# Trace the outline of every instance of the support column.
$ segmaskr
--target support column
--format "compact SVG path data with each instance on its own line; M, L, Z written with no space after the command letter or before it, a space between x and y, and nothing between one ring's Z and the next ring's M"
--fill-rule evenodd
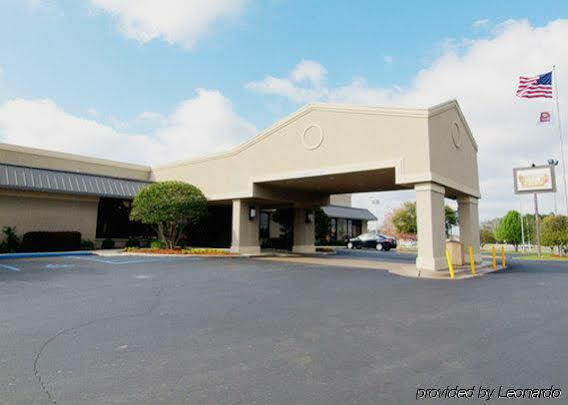
M469 247L473 247L475 262L479 264L482 260L480 249L479 217L478 210L478 199L470 196L462 196L457 198L458 206L459 228L460 236L460 240L464 247L464 261L470 264Z
M251 207L251 203L239 199L237 199L232 201L232 231L231 252L242 254L260 254L259 229L259 213L258 206L253 205L256 209L256 216L252 219L249 218L249 211Z
M310 223L306 222L306 216L310 209L302 208L294 208L293 237L294 238L292 251L299 253L315 253L315 220L311 220Z
M442 270L448 268L445 256L445 217L444 206L445 188L435 183L421 183L415 185L416 197L417 232L418 246L418 255L416 261L416 268L432 271Z
M363 234L368 232L368 221L366 220L362 220L362 222L361 233Z

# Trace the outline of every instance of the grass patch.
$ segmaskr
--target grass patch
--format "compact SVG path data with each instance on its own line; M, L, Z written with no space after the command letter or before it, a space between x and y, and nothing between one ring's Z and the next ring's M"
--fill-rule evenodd
M568 261L568 256L562 256L545 253L541 255L541 259L540 257L539 259L537 254L522 255L518 256L518 259L525 260L542 260L563 261Z

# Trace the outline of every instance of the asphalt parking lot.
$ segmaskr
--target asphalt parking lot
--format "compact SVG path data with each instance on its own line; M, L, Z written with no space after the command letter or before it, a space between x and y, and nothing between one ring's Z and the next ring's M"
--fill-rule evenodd
M0 260L0 403L142 403L249 404L282 403L361 404L388 403L401 404L415 402L417 387L475 386L562 387L562 401L568 396L568 297L568 264L513 262L507 270L468 280L449 281L405 278L383 271L229 258L209 258L91 257ZM388 256L394 260L412 260L412 256L366 251L340 254L371 257Z

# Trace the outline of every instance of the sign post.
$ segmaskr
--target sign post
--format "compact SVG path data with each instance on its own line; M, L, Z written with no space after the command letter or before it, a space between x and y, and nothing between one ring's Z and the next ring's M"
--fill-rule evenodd
M540 221L538 209L538 200L537 193L550 192L556 192L556 187L554 165L549 165L537 166L533 164L531 167L517 168L513 168L515 193L518 194L532 193L534 195L535 215L535 228L537 249L538 257L541 258L540 231Z
M537 250L538 258L541 258L541 253L540 232L540 221L538 207L538 201L537 194L535 191L534 196L535 216L536 236Z

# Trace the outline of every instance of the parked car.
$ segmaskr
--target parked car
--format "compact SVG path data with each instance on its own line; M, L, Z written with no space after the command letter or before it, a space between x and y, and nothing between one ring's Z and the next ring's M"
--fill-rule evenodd
M381 251L388 251L397 247L397 241L393 238L387 236L374 233L364 233L354 238L348 239L346 243L347 248L351 249L372 248Z

